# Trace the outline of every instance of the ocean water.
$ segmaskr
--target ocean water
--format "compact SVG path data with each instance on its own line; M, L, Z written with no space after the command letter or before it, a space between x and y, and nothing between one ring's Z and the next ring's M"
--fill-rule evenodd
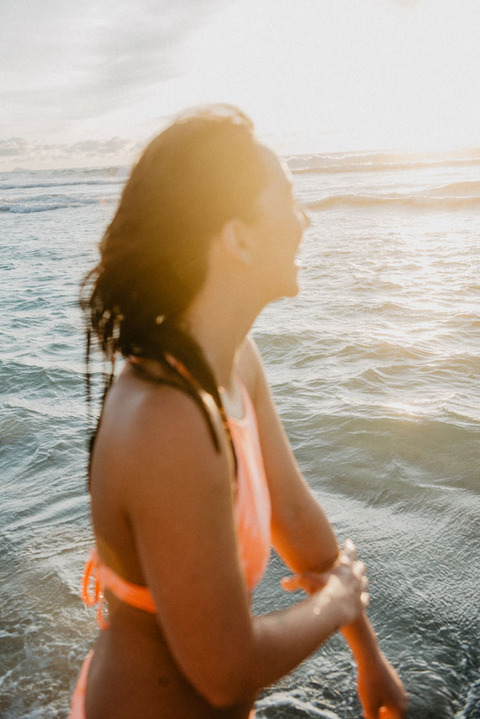
M480 154L480 150L436 155L338 154L289 157L299 199L309 208L312 220L301 249L303 291L293 300L283 300L267 308L254 327L278 406L300 466L327 511L341 540L352 536L369 568L372 601L368 612L386 654L398 669L410 694L409 719L478 719L480 715L479 577L480 519L479 479L480 473ZM83 327L77 304L78 283L96 257L96 244L112 214L126 175L125 168L0 173L0 342L0 717L50 719L67 717L70 696L81 662L96 636L95 618L79 599L79 578L92 537L85 486L86 424L83 377ZM293 673L259 697L258 719L306 718L359 719L352 660L341 638L335 637ZM279 580L287 572L275 555L253 601L256 612L270 611L293 600L280 589Z

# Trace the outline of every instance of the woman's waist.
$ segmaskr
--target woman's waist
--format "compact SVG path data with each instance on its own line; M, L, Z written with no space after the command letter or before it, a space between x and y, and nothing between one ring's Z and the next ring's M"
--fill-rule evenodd
M156 619L150 615L141 617L114 616L108 629L100 633L95 646L89 679L89 699L94 707L110 707L109 712L116 706L126 709L134 697L135 706L131 709L138 713L139 703L143 714L149 716L153 709L163 719L186 716L198 719L248 719L251 708L250 704L222 709L213 708L196 690L180 670L173 658L159 626L153 627ZM128 607L120 611L126 615L133 610Z
M115 701L124 694L126 702L130 693L138 699L141 693L143 703L153 702L155 706L165 705L169 706L194 690L179 669L171 654L161 631L155 624L155 617L145 614L137 617L125 616L135 611L128 607L120 609L118 614L111 618L109 628L100 632L94 648L94 657L91 670L92 691L101 693L104 700Z

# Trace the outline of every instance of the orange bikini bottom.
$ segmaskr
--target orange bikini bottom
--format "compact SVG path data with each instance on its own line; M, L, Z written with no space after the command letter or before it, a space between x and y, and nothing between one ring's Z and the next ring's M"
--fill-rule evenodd
M93 655L93 651L90 651L83 663L80 673L72 698L69 719L86 719L85 704L85 699L88 675L89 668Z

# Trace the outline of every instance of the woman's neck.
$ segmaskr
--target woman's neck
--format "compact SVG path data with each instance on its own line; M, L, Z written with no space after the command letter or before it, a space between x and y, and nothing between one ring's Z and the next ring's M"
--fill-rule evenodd
M217 300L213 301L202 293L195 299L185 315L185 321L187 330L200 346L215 376L218 386L222 388L228 393L234 393L234 382L236 354L244 341L258 312L247 311L244 303L234 302L231 296L223 302Z

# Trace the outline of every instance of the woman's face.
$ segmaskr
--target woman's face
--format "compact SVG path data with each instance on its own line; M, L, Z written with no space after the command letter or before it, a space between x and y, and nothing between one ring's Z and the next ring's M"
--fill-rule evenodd
M295 296L299 290L297 276L299 267L296 256L304 231L309 224L308 217L295 199L292 192L292 183L289 171L269 149L261 147L262 157L267 167L269 179L257 202L257 218L252 226L255 232L257 254L255 260L261 281L266 293L266 300L270 301L286 296Z

